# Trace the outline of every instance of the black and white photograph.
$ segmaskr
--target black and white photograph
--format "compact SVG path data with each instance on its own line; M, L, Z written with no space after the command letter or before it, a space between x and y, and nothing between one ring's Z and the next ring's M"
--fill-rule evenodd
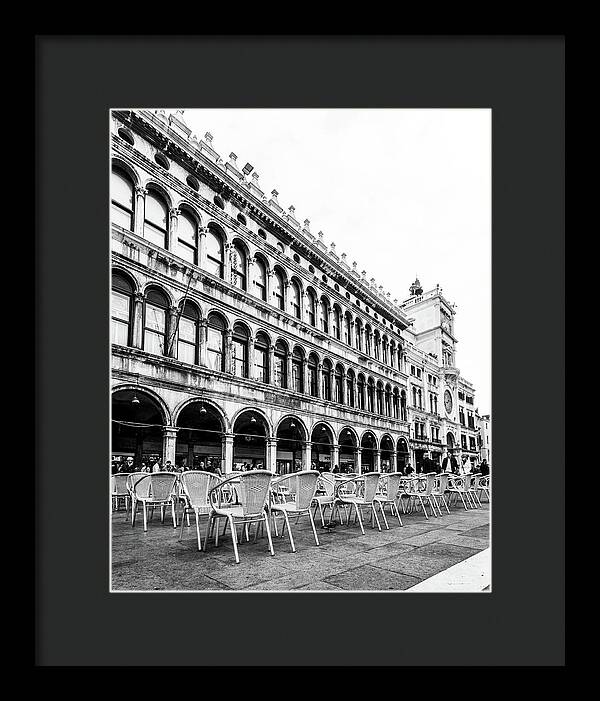
M491 267L492 109L217 109L113 107L108 113L107 176L110 180L110 230L107 234L107 263L110 267L110 463L107 467L110 545L110 592L285 592L492 593L492 426Z

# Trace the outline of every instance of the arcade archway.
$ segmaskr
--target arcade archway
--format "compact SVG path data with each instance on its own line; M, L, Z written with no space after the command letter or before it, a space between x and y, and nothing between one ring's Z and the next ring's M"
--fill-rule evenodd
M375 471L375 452L377 449L377 441L374 434L368 431L363 434L361 441L361 464L363 473L367 473Z
M276 435L277 441L276 470L277 474L287 474L302 470L302 458L303 444L306 440L306 431L301 421L297 417L290 416L283 419L278 426Z
M383 472L392 472L394 469L394 443L389 435L385 435L381 438L380 451L381 449L380 470Z
M312 450L312 469L316 469L320 471L329 470L333 469L332 460L333 432L327 424L323 423L318 423L313 429L311 436Z
M259 412L252 410L246 410L241 413L235 421L233 428L234 437L233 452L233 470L268 469L266 451L266 440L269 430L266 420Z
M338 440L339 450L339 468L342 473L357 472L356 455L358 440L356 434L351 428L345 427L341 432Z
M187 404L178 415L176 424L178 428L175 455L176 466L190 470L204 470L216 473L217 468L225 472L222 453L222 439L224 428L221 417L216 409L208 403L198 400Z

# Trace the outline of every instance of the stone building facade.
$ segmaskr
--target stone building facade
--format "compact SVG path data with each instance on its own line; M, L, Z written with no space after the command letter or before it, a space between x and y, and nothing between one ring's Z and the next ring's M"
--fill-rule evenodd
M198 141L178 112L168 115L160 110L116 110L111 113L111 405L113 462L132 456L136 465L158 459L199 469L219 466L224 473L250 466L284 473L314 467L322 470L337 464L343 471L400 470L409 460L419 468L427 451L439 463L450 453L470 455L470 425L461 426L460 413L473 413L474 389L455 368L452 322L455 311L438 288L425 294L416 280L406 301L399 303L324 240L322 232L312 234L309 220L297 221L293 205L284 211L274 189L268 197L260 188L259 177L250 164L241 167L234 152L224 161L213 147L210 133Z

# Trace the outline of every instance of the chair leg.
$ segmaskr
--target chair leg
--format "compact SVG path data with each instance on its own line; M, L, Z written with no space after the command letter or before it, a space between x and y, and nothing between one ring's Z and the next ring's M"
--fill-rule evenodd
M361 529L362 535L365 535L364 527L363 526L362 517L359 511L358 505L357 504L353 504L354 507L356 512L359 524ZM351 504L350 509L353 508Z
M309 507L308 512L308 514L315 539L316 545L319 546L320 544L318 538L314 521L313 516Z
M146 533L147 529L147 505L145 501L143 503L143 517L144 525L143 529Z
M202 544L199 523L199 515L197 510L196 509L194 510L195 518L196 528L198 548L198 552L202 550ZM182 531L183 529L183 518L182 516Z
M447 513L449 514L450 512L448 504L444 495L442 493L441 498L445 506Z
M178 540L181 541L183 537L184 517L184 516L186 513L185 507L184 506L184 511L182 515L181 522L181 524L180 535ZM188 518L188 523L189 521L189 516Z
M171 500L171 510L173 526L175 528L177 528L177 520L174 500Z
M398 519L400 526L403 526L403 523L401 519L397 504L395 503L397 502L392 502L394 508L396 512L396 515Z
M381 527L380 524L375 508L374 502L371 502L371 510L377 524L378 530L381 531Z
M423 500L421 496L418 497L423 511L427 520L429 519Z
M383 503L379 502L378 502L382 515L385 525L386 529L389 530L389 524L388 524L384 509L384 507Z
M137 511L137 500L132 499L132 505L131 522L132 528L135 524L135 519Z
M214 517L209 514L208 517L206 529L206 533L204 543L204 551L206 552L209 539L210 535L211 535L214 528Z
M271 536L271 532L267 517L265 514L264 520L265 528L267 532L267 534L269 545L270 553L273 557L274 556L274 552L272 540Z
M284 511L285 527L287 527L288 533L290 540L291 548L292 552L296 552L295 546L291 529L288 516L287 511ZM283 530L282 532L282 537L283 535Z
M215 531L215 547L218 547L219 538L220 518L217 516L215 519L214 527Z
M239 564L240 563L237 544L237 533L235 524L232 516L227 517L227 521L229 521L231 527L231 531L234 551L236 563Z

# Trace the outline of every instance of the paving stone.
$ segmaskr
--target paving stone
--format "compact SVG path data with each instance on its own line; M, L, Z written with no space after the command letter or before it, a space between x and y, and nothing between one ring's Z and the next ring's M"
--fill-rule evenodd
M483 550L489 547L489 539L485 538L480 538L470 537L462 532L454 535L450 534L442 537L439 542L472 548L476 550Z
M407 589L415 585L419 580L418 578L404 574L386 570L367 564L355 568L346 570L341 573L333 575L324 579L324 581L342 589L353 591L359 590L382 591L392 590L399 591Z
M316 582L312 582L303 586L297 587L296 590L299 591L307 590L312 591L335 591L339 592L344 590L328 582L322 581L318 581Z

